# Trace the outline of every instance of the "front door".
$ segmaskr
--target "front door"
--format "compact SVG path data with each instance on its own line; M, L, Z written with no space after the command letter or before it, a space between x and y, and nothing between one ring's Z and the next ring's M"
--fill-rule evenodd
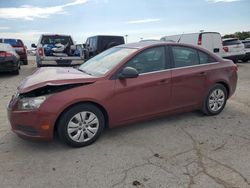
M113 118L115 118L117 124L126 123L124 122L146 117L167 111L168 110L171 96L171 71L167 69L169 69L168 59L165 46L156 47L144 50L140 54L136 56L126 63L124 67L132 67L138 70L139 74L139 77L130 79L117 79L115 85L115 93L113 98L112 103L116 110L115 110Z

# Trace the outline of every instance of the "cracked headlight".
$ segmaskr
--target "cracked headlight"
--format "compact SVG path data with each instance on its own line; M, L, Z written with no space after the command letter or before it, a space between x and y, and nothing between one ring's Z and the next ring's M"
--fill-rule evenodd
M31 97L23 98L19 99L18 104L18 109L21 110L34 110L38 109L43 102L47 99L47 96L41 96L37 97Z

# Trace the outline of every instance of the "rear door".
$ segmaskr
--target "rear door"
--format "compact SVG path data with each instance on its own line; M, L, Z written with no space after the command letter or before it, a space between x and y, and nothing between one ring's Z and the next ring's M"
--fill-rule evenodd
M181 46L171 46L171 56L173 69L172 70L172 90L171 109L179 109L185 107L191 106L195 106L200 105L202 101L206 91L206 80L207 68L200 64L199 55L198 51L193 48Z
M203 47L210 51L214 53L213 42L213 38L211 34L209 33L202 33L204 34L199 34L201 35L201 39L202 47Z
M169 61L169 57L165 47L161 46L162 47L156 47L145 50L125 64L124 67L132 67L138 70L139 74L139 77L131 79L118 79L116 80L114 97L112 99L112 104L116 110L112 113L114 117L117 124L121 124L128 121L144 117L148 117L152 115L161 113L169 110L169 106L171 99L171 72L169 69L170 66Z
M212 40L213 52L219 56L222 57L223 55L223 48L221 35L218 33L213 33L211 34Z

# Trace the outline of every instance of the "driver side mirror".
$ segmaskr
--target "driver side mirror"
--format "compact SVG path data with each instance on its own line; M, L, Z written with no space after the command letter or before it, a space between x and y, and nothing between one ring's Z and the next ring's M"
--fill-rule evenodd
M31 45L32 48L37 48L37 47L33 42Z
M134 68L130 67L125 67L121 72L118 77L120 79L135 78L137 78L139 75L138 71Z

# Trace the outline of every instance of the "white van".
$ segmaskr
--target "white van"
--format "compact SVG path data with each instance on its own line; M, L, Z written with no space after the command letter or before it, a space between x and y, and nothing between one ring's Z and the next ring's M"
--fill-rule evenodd
M201 32L199 33L195 33L183 34L168 36L162 37L161 40L166 41L189 44L203 46L201 47L205 48L221 57L225 56L224 55L223 45L222 42L222 38L219 32Z

